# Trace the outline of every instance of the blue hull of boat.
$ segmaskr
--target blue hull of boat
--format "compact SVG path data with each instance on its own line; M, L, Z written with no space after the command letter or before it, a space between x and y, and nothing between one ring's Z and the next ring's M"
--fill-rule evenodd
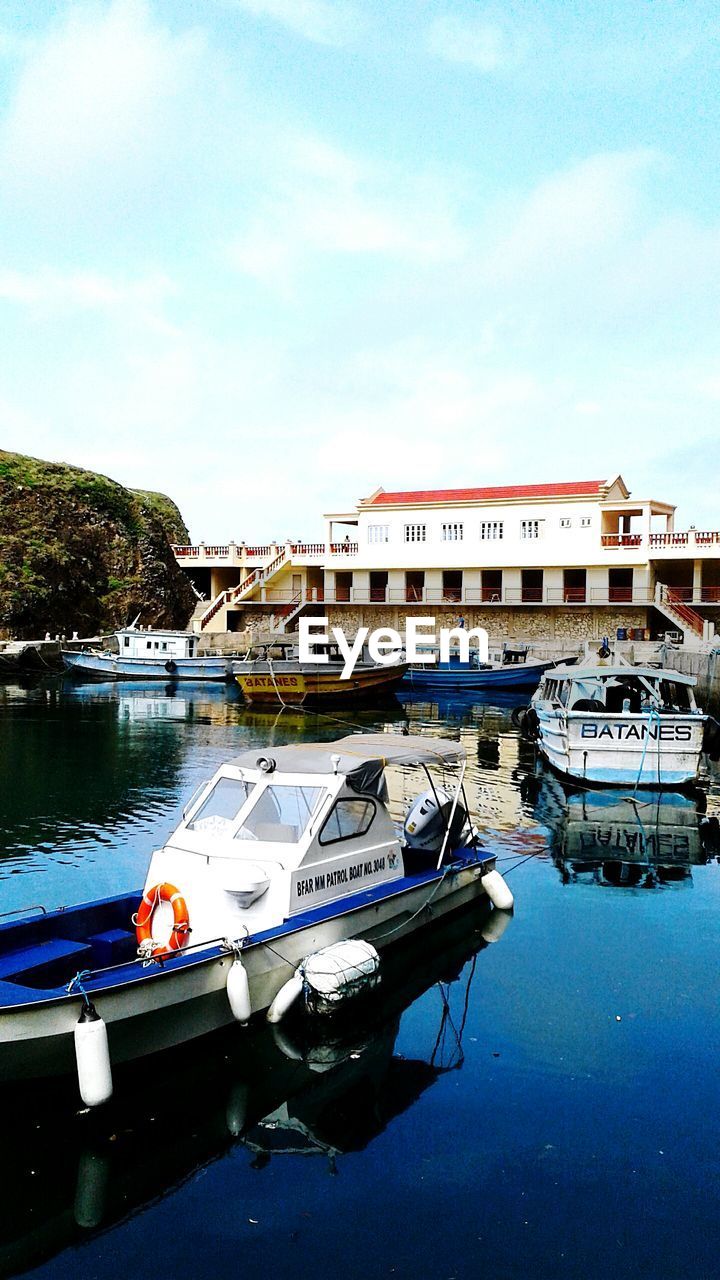
M404 677L404 684L420 690L446 691L450 690L523 689L533 690L538 686L545 671L556 664L550 662L530 664L509 664L498 668L480 669L463 664L437 665L423 669L411 668Z

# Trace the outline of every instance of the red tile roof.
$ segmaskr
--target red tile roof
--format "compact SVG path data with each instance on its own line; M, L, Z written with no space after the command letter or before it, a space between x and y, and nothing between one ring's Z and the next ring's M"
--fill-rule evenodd
M477 502L487 501L590 496L598 496L608 481L583 481L546 484L499 486L480 488L448 489L392 492L380 492L367 501L372 505L398 505L428 503Z

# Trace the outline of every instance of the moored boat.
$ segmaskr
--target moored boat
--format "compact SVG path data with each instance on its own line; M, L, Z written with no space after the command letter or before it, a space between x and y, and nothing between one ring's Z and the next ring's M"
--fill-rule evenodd
M292 658L272 659L268 653L266 657L250 660L236 670L236 679L248 704L298 705L332 702L358 701L391 693L399 686L408 669L407 664L399 660L386 664L362 661L356 663L351 673L344 675L344 659L329 657L327 662L305 662Z
M378 953L432 921L487 895L497 907L511 907L512 897L495 869L495 855L479 846L462 798L465 752L458 744L438 738L385 734L355 734L334 742L280 747L265 755L254 749L227 762L195 794L167 843L153 854L143 891L54 912L30 909L25 917L0 924L0 1080L78 1070L83 1098L89 1106L110 1096L110 1063L135 1059L268 1009L308 966L309 959L346 939ZM386 807L386 765L421 768L431 786L412 803L398 831ZM433 779L439 769L445 786Z
M198 650L198 637L192 633L181 631L143 630L133 626L114 633L118 651L108 649L103 651L93 649L75 650L63 649L62 657L65 668L74 676L87 679L122 680L161 680L167 683L178 680L206 680L219 682L230 681L243 659L232 655L199 655Z
M697 707L694 696L695 678L669 669L625 666L558 667L546 673L523 719L524 730L536 736L540 752L557 771L584 782L635 787L681 787L697 781L703 747L707 745L708 720L712 729L716 724Z
M537 687L546 671L556 665L557 661L542 661L529 655L527 648L519 649L504 646L500 661L484 663L479 661L477 653L470 652L469 660L463 660L458 653L451 653L448 661L411 664L405 677L405 684L421 690L444 691L454 691L494 689L511 691L515 689L533 690Z

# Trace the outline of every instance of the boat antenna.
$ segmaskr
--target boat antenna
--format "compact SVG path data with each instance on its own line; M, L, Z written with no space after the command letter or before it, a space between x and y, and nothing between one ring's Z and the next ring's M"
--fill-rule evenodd
M137 625L141 616L141 611L136 616L134 620L129 625L128 629L132 630L137 629Z

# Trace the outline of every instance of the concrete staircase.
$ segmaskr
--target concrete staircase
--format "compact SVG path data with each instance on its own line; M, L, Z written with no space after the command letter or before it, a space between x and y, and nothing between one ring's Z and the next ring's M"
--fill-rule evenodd
M294 631L296 621L309 605L313 604L317 605L318 602L307 598L305 592L300 592L287 604L282 606L273 614L272 626L275 631L282 633L289 631Z
M253 569L236 587L222 590L209 605L207 605L199 620L199 630L203 631L221 610L250 599L270 581L282 569L292 562L291 550L287 546L264 568Z
M683 635L685 645L690 648L698 648L705 642L712 640L715 631L714 624L706 620L690 605L681 599L677 592L663 584L657 584L654 605Z

